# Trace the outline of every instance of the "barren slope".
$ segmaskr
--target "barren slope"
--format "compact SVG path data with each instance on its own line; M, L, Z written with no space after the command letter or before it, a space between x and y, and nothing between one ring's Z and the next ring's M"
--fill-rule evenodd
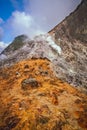
M0 130L39 130L43 129L44 130L87 130L87 96L79 91L75 88L55 77L51 68L52 63L46 59L33 59L29 60L25 60L18 63L8 68L4 68L3 70L0 70L0 82L1 80L0 87Z

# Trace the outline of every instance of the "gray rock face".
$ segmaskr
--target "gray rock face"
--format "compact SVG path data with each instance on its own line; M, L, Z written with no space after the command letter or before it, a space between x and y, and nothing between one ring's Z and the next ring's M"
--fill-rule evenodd
M49 32L49 33L53 38L55 42L55 43L61 47L62 53L61 57L56 60L54 60L54 69L57 75L57 76L71 84L75 86L83 86L87 88L87 13L84 12L87 12L87 2L86 0L82 0L81 4L78 6L76 10L72 13L64 20L58 25Z

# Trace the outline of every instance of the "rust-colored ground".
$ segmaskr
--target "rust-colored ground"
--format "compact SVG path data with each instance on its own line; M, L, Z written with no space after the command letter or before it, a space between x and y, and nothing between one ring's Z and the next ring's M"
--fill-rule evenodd
M59 79L57 79L53 73L53 72L50 67L50 62L46 59L30 59L32 60L28 60L20 62L16 64L9 68L5 68L2 70L0 70L0 130L87 130L87 95L83 94L73 87L72 88L69 84L65 83ZM30 82L29 81L33 79L33 80L34 81Z

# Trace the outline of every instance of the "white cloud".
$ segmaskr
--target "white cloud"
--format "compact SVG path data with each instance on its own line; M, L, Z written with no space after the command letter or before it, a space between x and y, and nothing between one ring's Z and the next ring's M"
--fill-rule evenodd
M6 40L9 39L11 40L12 39L16 36L18 35L25 34L29 36L30 37L48 32L50 30L61 21L75 9L77 5L82 1L80 0L75 0L77 1L69 0L36 0L22 0L22 3L25 5L22 5L24 10L22 12L18 11L14 11L12 14L12 16L3 24L5 25L4 28L5 31L4 32L5 36L4 36ZM20 6L20 1L14 0L10 0L14 7L18 10L19 10ZM1 38L3 34L3 30L1 26L0 28L0 38ZM2 18L0 21L2 22Z
M2 41L0 41L0 47L4 48L8 46L9 43L6 43Z
M14 36L21 35L21 34L25 34L29 36L30 37L34 36L35 35L43 33L42 29L41 31L39 27L36 23L35 24L34 18L30 15L24 12L15 11L14 13L13 11L11 18L8 20L10 28L11 29Z
M49 31L50 30L60 22L68 15L74 10L81 1L82 0L75 0L77 1L71 0L29 0L31 1L27 0L23 0L25 1L25 11L27 12L31 12L32 18L33 16L36 22L40 27L41 29L45 31Z
M9 44L10 43L5 43L2 41L0 41L0 54Z

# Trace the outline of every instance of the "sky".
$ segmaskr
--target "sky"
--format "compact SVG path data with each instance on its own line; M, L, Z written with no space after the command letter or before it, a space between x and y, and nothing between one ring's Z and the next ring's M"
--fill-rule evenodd
M36 35L42 34L47 32L50 30L59 23L67 16L76 9L77 5L82 1L80 0L0 0L0 44L2 47L6 46L10 43L11 43L14 38L19 35L24 34L28 35L31 38L35 36Z

